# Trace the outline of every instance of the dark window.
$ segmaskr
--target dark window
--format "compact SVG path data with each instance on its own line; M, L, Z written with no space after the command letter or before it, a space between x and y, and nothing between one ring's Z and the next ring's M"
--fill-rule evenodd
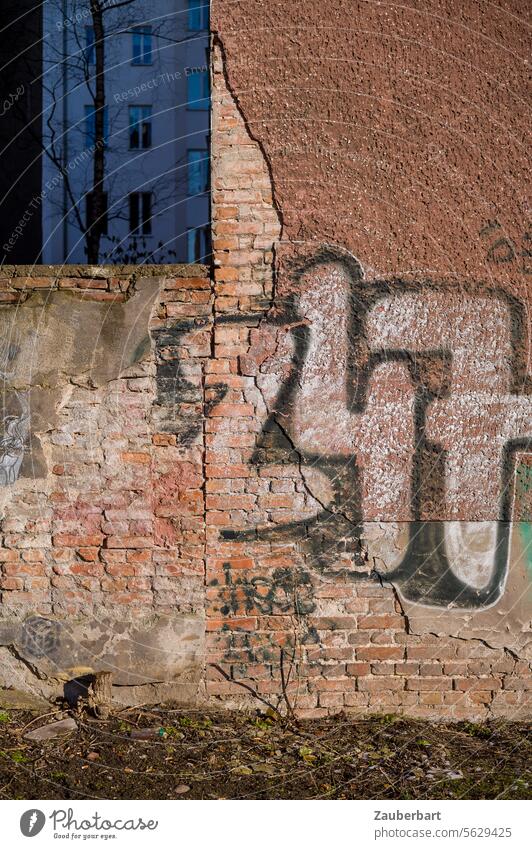
M131 106L129 109L129 145L130 149L146 149L151 147L152 143L152 135L151 106Z
M89 65L94 64L96 60L95 49L95 36L94 27L90 26L85 26L85 56L86 60Z
M203 227L193 228L189 229L187 233L187 262L192 263L199 262L204 263L208 261L211 253L210 228L203 225Z
M152 50L152 26L135 27L132 31L132 65L150 65L153 63Z
M150 235L152 232L152 192L135 192L129 194L129 217L130 233L133 235Z
M209 76L207 70L200 68L189 68L187 75L187 109L196 111L203 110L209 110L210 106L210 93Z
M195 196L208 191L209 185L209 152L205 149L189 149L187 152L187 187L189 196Z
M209 5L208 0L188 0L188 31L201 31L209 29Z
M107 235L108 231L108 197L107 192L103 193L103 210L97 218L95 212L94 196L92 192L86 194L86 225L88 229L98 228L100 233L103 235Z

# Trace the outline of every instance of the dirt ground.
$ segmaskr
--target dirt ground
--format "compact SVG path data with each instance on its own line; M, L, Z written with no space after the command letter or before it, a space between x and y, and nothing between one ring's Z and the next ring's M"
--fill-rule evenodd
M85 715L75 716L79 730L43 743L24 739L26 732L71 714L58 712L40 716L19 710L0 710L0 799L315 799L529 799L532 795L531 726L523 723L455 724L433 724L390 716L356 719L345 715L293 724L259 714L198 712L155 707L122 710L103 722ZM141 729L151 729L152 739L142 740L130 737Z

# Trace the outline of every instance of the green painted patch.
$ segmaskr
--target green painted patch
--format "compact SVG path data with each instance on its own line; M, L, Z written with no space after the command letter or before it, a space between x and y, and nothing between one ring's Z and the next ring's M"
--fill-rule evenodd
M520 462L516 469L516 478L515 482L516 488L516 504L518 512L516 517L525 522L532 522L532 464L529 462Z
M529 573L532 577L532 522L526 521L519 523L519 527L523 545L526 566Z

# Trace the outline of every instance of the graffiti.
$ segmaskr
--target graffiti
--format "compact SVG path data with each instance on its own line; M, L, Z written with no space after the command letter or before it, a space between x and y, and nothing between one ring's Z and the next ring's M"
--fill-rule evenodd
M213 578L209 583L209 587L216 588L217 609L225 617L240 615L283 617L290 617L291 627L287 631L279 624L274 632L267 629L252 632L223 630L223 653L225 662L241 661L243 655L248 663L279 663L279 653L282 648L294 650L297 645L315 645L319 643L319 636L316 628L310 625L306 617L315 612L314 581L309 571L291 566L281 566L255 574L249 570L233 569L230 560L223 564L223 579Z
M479 235L489 240L489 246L486 257L488 262L498 264L514 263L518 262L520 271L525 274L532 274L532 234L527 231L522 234L520 248L516 245L515 241L502 231L501 223L494 219L488 221L481 229Z
M18 414L3 416L3 434L0 438L0 486L7 486L15 483L19 475L30 431L29 393L12 390L12 396L18 407ZM14 374L9 369L19 350L19 346L12 339L9 343L4 339L0 344L0 381L3 381L3 395L5 407L5 399L8 394L8 385Z
M297 462L310 489L315 474L329 478L331 495L312 521L295 521L271 528L221 533L227 538L298 538L323 569L332 568L340 552L351 552L351 577L368 576L367 561L374 564L374 574L394 582L407 600L433 606L476 609L494 604L503 593L507 571L516 454L532 449L532 386L525 364L524 308L520 301L499 289L468 285L454 290L435 281L413 283L397 279L366 282L357 260L327 249L294 268L291 294L283 298L283 310L274 310L251 336L251 350L243 361L244 373L254 376L269 411L252 463Z
M58 646L61 626L59 622L35 616L29 618L24 622L19 640L21 648L31 656L35 658L49 657Z
M246 575L234 576L231 569L231 565L229 561L223 566L225 585L221 590L221 596L224 600L221 611L224 616L232 614L257 612L263 615L284 614L304 615L313 612L315 608L313 597L312 579L309 573L285 567L275 569L271 575L258 575L250 578ZM216 578L210 586L218 584Z
M154 403L158 413L157 427L162 432L174 434L179 444L186 445L192 444L202 432L202 413L208 414L210 407L222 400L227 391L226 387L222 385L210 387L211 399L204 401L197 374L188 374L181 350L185 340L192 342L195 334L200 334L208 325L207 319L197 318L192 320L184 319L164 328L158 328L151 331L151 336L154 342L156 362L156 379L157 397Z
M27 394L15 393L20 405L21 412L19 416L6 416L3 421L3 435L0 439L0 486L5 486L15 483L18 478L24 455L25 447L28 441L30 425L29 403Z

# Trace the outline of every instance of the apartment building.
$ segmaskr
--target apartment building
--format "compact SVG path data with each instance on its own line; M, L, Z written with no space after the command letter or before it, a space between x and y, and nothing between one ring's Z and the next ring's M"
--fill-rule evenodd
M209 4L203 0L134 0L130 3L101 2L103 37L99 39L88 1L47 0L43 6L43 116L42 123L43 171L42 224L43 233L42 262L87 263L87 227L100 228L98 263L154 263L207 261L210 254L209 149L210 100L208 62L209 41L208 30ZM96 140L97 76L98 40L103 42L104 117L103 198L96 222L93 186Z

